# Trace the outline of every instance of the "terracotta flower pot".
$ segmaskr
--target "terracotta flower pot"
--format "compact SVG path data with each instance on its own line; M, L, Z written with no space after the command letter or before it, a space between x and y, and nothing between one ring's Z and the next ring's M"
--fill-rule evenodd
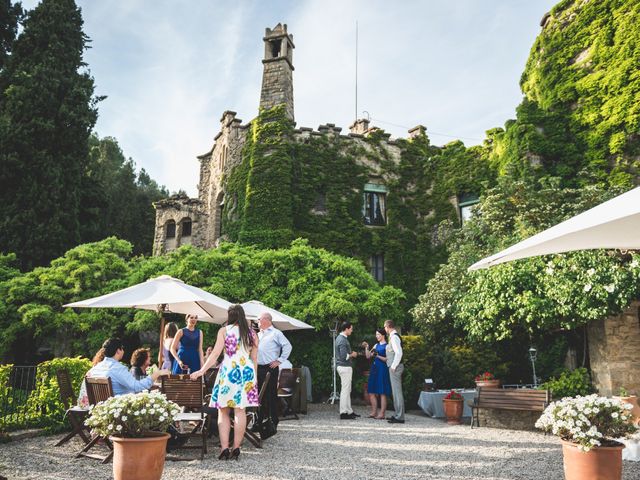
M476 385L476 387L489 388L500 388L501 380L497 379L492 379L494 380L477 380L475 381Z
M113 443L114 448L113 465L113 470L114 480L160 480L163 471L165 460L166 446L170 435L166 433L158 433L156 435L140 438L126 438L111 436L110 439Z
M640 426L640 406L637 400L637 396L636 395L624 397L618 396L612 397L618 399L623 402L631 404L634 407L631 411L633 418L632 422L636 425Z
M600 447L596 447L587 452L581 451L576 444L561 439L563 451L564 467L565 480L584 480L588 479L609 480L620 480L622 475L622 453L623 445Z
M447 419L447 424L460 424L463 412L463 400L443 399L444 412Z

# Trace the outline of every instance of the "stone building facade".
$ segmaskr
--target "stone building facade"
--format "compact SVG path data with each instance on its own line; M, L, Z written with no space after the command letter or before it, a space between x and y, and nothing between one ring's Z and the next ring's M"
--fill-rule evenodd
M184 196L174 196L155 203L156 221L153 251L154 255L160 255L186 244L204 248L215 248L224 237L222 228L223 210L228 217L233 215L234 203L225 198L224 178L242 161L242 153L251 124L242 122L233 111L225 111L220 120L220 131L214 138L214 143L208 152L198 157L200 164L200 174L197 199ZM287 118L294 121L293 80L293 53L294 47L293 36L287 32L287 25L278 24L274 29L266 28L264 40L263 74L259 110L272 108L284 104ZM349 134L341 134L342 129L334 124L324 124L315 129L306 127L296 128L293 133L295 140L303 142L310 137L323 136L336 136L341 140L361 146L364 151L373 148L364 139L377 130L367 119L358 119L349 128ZM367 155L357 159L370 170L372 195L384 195L384 169ZM401 150L389 134L383 134L383 147L394 162L399 162ZM409 130L409 137L423 133L426 127L418 126Z
M624 311L619 315L589 323L587 329L590 363L593 382L600 394L607 396L618 395L621 386L631 394L640 395L640 301L635 301Z

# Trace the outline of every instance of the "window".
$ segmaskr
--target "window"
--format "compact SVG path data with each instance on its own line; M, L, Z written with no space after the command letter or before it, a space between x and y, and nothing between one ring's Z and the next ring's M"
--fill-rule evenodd
M187 237L191 236L192 230L192 223L190 219L186 219L182 221L182 237Z
M271 58L276 58L280 56L282 40L273 40L270 42L271 50Z
M377 282L382 283L384 280L384 258L383 254L377 254L372 256L370 260L371 266L371 275Z
M166 227L166 238L175 238L176 236L176 223L172 220L171 220L167 222Z
M387 190L383 185L371 184L365 184L364 197L363 214L365 225L374 225L381 226L386 225L386 196Z
M461 194L458 199L459 213L460 217L462 226L467 221L473 216L473 209L475 205L479 203L478 197L474 194Z

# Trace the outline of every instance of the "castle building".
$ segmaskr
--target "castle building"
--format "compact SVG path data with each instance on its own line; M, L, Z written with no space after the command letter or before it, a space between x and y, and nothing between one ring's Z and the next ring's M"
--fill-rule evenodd
M299 215L290 221L293 238L300 236L313 239L315 231L328 226L308 228L309 224L320 224L332 215L329 205L343 201L339 210L350 212L351 218L345 219L343 214L340 221L349 223L371 248L361 250L359 246L341 248L344 242L333 240L317 245L358 257L369 265L372 274L379 282L384 280L386 267L382 242L375 241L389 224L393 212L389 210L389 197L397 193L389 191L389 186L399 175L388 166L400 164L403 149L397 140L391 139L389 134L371 125L369 119L357 119L349 128L349 133L343 134L341 128L331 123L320 125L316 130L306 127L292 128L288 141L301 146L320 140L336 147L337 155L349 151L360 173L359 183L348 188L348 192L332 192L327 180L323 180L310 194L314 197L311 205L294 204L288 211L304 210L307 219ZM242 209L250 208L246 204L238 205L238 192L229 191L229 180L246 158L252 122L244 124L233 111L225 111L220 118L220 129L209 151L198 157L200 164L200 175L197 198L176 195L155 203L156 221L153 251L156 256L184 245L192 245L202 248L215 248L221 241L237 239L228 223L242 223ZM277 107L283 108L284 116L295 127L293 88L293 53L295 46L286 24L278 24L273 29L267 28L263 39L264 43L263 73L259 108L261 113ZM409 140L425 134L425 127L418 126L409 130ZM351 195L360 199L357 207L344 198ZM430 215L427 211L415 215L426 218ZM293 193L291 202L304 195ZM292 169L296 169L297 158L292 158ZM273 185L273 190L280 190L283 185ZM371 136L375 136L376 142L371 141Z

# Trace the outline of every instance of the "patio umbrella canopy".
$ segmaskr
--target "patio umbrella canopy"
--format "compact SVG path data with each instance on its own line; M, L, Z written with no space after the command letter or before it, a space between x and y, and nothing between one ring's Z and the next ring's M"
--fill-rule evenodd
M198 288L187 284L178 279L164 275L133 286L98 297L64 305L65 307L80 308L134 308L148 310L169 312L183 314L196 314L200 321L221 324L227 321L227 311L231 303L217 296Z
M469 271L487 268L499 264L519 259L542 255L560 253L579 250L598 249L614 249L629 250L640 249L640 186L539 233L500 252L481 260L469 267Z
M282 331L306 329L313 329L314 327L267 306L260 302L255 300L251 300L242 304L242 306L248 319L257 320L261 314L267 312L271 314L274 326Z

